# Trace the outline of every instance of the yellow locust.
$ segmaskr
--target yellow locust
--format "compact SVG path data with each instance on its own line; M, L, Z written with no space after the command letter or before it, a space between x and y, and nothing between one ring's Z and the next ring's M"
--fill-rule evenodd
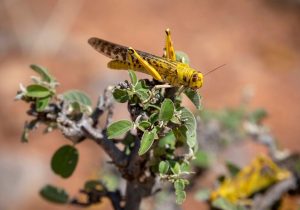
M102 39L96 38L91 38L87 41L93 48L102 54L112 59L108 64L108 68L119 70L126 70L130 69L136 71L148 74L157 80L168 83L173 86L178 87L188 87L194 89L199 89L203 84L203 74L197 71L192 68L187 64L176 61L176 57L171 38L169 28L166 31L166 37L165 56L163 57L156 56L142 51L134 50L133 48L120 45Z

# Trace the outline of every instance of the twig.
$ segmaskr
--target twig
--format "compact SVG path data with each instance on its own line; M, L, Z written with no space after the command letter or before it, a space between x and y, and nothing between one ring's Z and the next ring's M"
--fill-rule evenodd
M296 177L292 176L291 177L276 184L268 189L263 195L259 195L255 196L252 208L250 209L253 210L263 210L268 209L278 201L283 195L284 194L290 190L292 190L296 189L297 185Z
M103 113L107 110L108 112L107 120L106 124L107 126L110 122L113 114L113 103L111 95L112 87L105 88L103 96L100 96L98 99L97 105L90 117L93 119L93 127L95 127L98 125L99 119Z
M95 189L89 190L91 191L82 190L79 192L86 195L87 197L87 202L83 202L78 200L79 199L74 198L70 203L71 204L83 207L88 207L94 204L100 203L102 198L105 197L107 197L111 202L115 210L123 210L123 208L121 206L122 197L120 191L118 190L112 192L107 190L105 187L104 189L100 191Z
M85 136L93 140L104 149L105 152L107 153L114 163L114 164L120 168L124 168L128 163L128 159L127 155L118 148L114 143L114 142L107 138L105 130L101 131L100 129L96 130L90 123L85 123L80 125L85 134Z

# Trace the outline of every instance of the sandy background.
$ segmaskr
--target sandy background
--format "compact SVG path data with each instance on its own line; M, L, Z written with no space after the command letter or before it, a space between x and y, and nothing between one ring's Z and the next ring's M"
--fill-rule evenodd
M49 183L65 186L74 195L87 178L94 178L97 174L97 170L101 165L101 150L91 142L84 142L78 146L81 155L79 165L71 179L62 180L51 173L49 163L52 154L59 146L68 142L55 132L43 137L41 129L31 135L29 144L22 145L19 140L24 121L28 118L25 113L27 106L21 102L13 102L19 83L29 84L32 73L28 66L33 62L47 67L61 83L59 91L75 88L84 90L92 96L95 102L97 97L106 86L127 78L127 73L107 70L106 64L109 60L92 49L87 43L87 38L95 36L155 54L161 55L164 42L164 29L170 27L176 49L185 51L190 57L192 67L202 72L206 72L226 62L226 67L208 76L201 91L204 107L219 108L238 105L244 89L253 91L254 96L250 107L265 107L270 115L266 122L283 146L295 151L300 151L299 137L300 99L300 4L295 1L265 0L240 1L230 0L150 1L120 1L48 0L44 1L32 0L0 0L0 96L1 100L0 119L0 209L7 210L24 209L77 209L50 204L40 198L37 193L42 185ZM183 209L200 209L199 204L190 196ZM110 209L110 204L106 201L97 209ZM116 115L115 119L125 118L124 110Z

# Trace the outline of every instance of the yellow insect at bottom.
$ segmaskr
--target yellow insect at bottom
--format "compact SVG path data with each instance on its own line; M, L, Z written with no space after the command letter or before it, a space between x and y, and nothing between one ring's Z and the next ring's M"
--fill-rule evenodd
M273 184L288 178L292 175L288 170L281 168L277 165L269 158L261 155L251 162L251 164L242 169L235 177L231 178L225 178L220 187L211 193L211 199L214 200L219 197L224 198L233 203L236 203L244 201L253 194L268 187Z
M192 68L187 64L176 61L175 51L172 43L170 31L168 28L166 31L166 36L165 57L161 57L153 55L152 54L137 50L134 50L133 48L120 45L101 39L97 38L91 38L87 41L93 48L102 54L112 59L108 64L108 68L119 70L127 70L129 69L151 75L155 79L164 82L168 83L173 86L177 87L181 87L181 86L194 89L198 89L202 87L203 83L203 74L199 72Z

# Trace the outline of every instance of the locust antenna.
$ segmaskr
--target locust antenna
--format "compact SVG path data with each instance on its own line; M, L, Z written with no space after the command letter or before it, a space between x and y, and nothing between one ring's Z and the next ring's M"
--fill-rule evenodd
M205 76L217 70L226 65L227 64L223 64L205 73L204 76Z

